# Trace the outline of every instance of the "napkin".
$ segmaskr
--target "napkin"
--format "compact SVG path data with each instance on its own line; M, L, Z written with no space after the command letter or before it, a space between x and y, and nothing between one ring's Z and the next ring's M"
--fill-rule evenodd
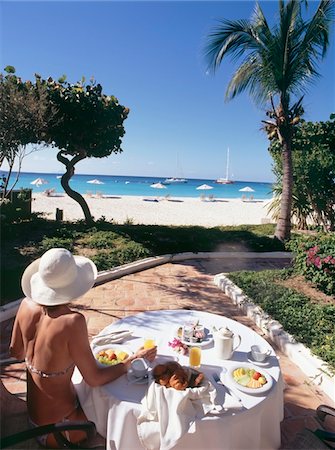
M122 342L124 340L128 337L132 335L132 331L127 330L121 331L117 331L106 334L99 335L99 334L92 339L91 345L94 347L103 345L107 345L109 344Z
M216 388L205 378L201 386L196 388L190 388L180 391L157 384L154 380L151 381L147 393L142 401L141 408L141 412L137 420L137 428L139 439L146 450L168 450L174 447L185 433L194 431L194 421L203 417L215 408Z

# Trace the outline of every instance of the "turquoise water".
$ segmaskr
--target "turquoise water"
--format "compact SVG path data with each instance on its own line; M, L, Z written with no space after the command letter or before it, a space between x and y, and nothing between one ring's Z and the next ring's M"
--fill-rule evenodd
M155 189L149 186L154 183L164 182L165 177L145 177L98 175L82 175L76 174L71 178L70 185L72 189L83 194L89 192L94 193L99 192L105 195L149 196L164 196L169 194L173 197L198 197L202 194L209 195L213 195L220 198L239 198L244 194L248 196L253 195L255 199L267 199L272 198L272 194L271 190L272 184L264 182L237 181L233 184L227 185L216 184L213 179L188 179L188 182L184 184L173 184L167 185L165 189ZM42 192L46 189L55 189L59 194L64 192L59 179L60 174L50 173L31 173L21 172L18 183L15 188L31 188L34 192ZM37 178L44 178L48 183L38 187L30 183ZM208 184L214 188L210 190L197 190L196 188L203 184ZM251 187L255 192L241 192L238 190L247 186ZM86 181L97 179L105 184L90 184ZM17 174L13 173L13 177Z

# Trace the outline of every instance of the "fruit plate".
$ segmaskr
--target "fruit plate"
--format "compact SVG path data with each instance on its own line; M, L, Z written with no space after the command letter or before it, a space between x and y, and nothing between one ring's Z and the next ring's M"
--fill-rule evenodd
M95 348L92 351L94 356L97 361L98 364L103 367L107 367L111 365L116 365L114 364L105 364L99 361L98 362L97 356L99 352L104 351L111 349L115 350L117 352L122 352L120 351L126 352L129 356L133 354L133 351L128 346L120 344L115 344L111 343L111 344L93 347Z
M273 379L271 375L267 371L256 366L241 363L230 368L226 376L228 380L227 381L234 387L245 393L255 395L262 394L269 391L273 384ZM261 374L266 378L267 381L268 382L261 387L257 388L252 388L242 385L235 380L233 376L233 372L239 368L243 368L248 370L252 369Z
M176 329L175 333L175 337L179 339L185 345L190 346L194 345L195 346L199 346L201 347L209 345L213 340L213 336L208 328L204 327L204 330L205 336L203 340L199 342L190 342L182 339L182 338L179 333L179 331L180 327Z

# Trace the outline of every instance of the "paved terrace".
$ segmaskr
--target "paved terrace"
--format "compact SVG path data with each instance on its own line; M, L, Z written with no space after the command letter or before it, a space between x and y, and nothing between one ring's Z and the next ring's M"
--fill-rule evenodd
M94 288L73 305L86 316L90 338L99 332L110 323L129 315L133 315L146 310L173 309L194 309L222 315L235 320L251 328L263 336L262 332L250 319L243 315L227 296L212 283L214 275L242 269L251 270L260 270L287 267L291 261L280 259L265 260L260 259L244 260L229 259L231 260L193 260L181 263L167 264L125 276L116 280L107 282ZM286 357L279 349L275 348L286 385L284 396L285 404L285 416L282 426L282 449L286 448L297 432L307 427L313 430L321 427L315 418L315 410L321 403L334 406L334 402L315 386L310 381L295 364ZM12 363L1 368L1 378L8 391L14 395L6 395L6 407L2 401L2 431L9 435L27 427L25 421L15 421L16 402L24 403L26 391L24 365L20 363ZM13 320L3 324L2 335L2 359L6 354ZM335 424L326 422L326 429L334 430ZM17 448L28 448L27 444L22 446Z

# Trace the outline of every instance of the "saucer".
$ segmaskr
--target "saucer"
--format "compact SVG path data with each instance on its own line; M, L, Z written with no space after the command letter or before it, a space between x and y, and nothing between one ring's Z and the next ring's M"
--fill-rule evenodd
M269 359L268 361L269 356L267 356L265 360L261 362L254 360L250 351L249 353L248 351L247 356L248 361L256 365L263 366L267 366L269 363Z
M149 378L148 373L146 376L142 377L136 377L131 369L127 372L127 376L129 383L134 384L147 384L149 380Z

